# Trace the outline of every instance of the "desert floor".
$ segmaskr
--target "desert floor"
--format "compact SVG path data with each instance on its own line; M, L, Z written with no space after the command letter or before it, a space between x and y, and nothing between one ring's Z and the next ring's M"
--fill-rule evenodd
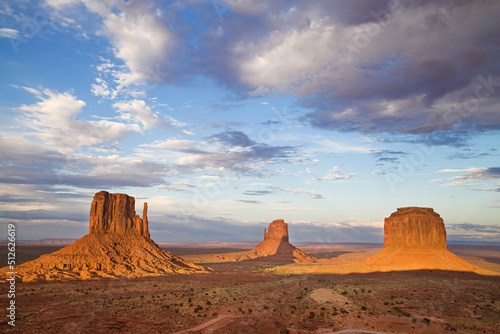
M429 271L338 275L277 275L266 270L277 265L263 262L209 263L213 271L207 274L162 276L153 278L29 283L16 282L16 327L7 325L6 308L9 302L6 285L1 285L0 304L2 311L0 331L10 333L256 333L331 333L352 330L387 333L500 333L500 278L466 273ZM361 259L379 250L381 246L372 244L316 245L297 245L314 256L343 258L347 261ZM500 266L500 247L458 246L450 245L449 249L469 261L499 272ZM171 245L165 248L177 255L184 256L245 250L252 247L193 247ZM55 250L63 246L18 245L18 263Z

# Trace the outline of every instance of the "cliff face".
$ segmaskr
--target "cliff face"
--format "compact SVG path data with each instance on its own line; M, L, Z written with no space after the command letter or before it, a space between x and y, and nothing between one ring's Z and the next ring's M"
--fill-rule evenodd
M53 253L44 255L37 259L20 265L17 269L18 276L22 281L64 279L72 278L81 279L89 279L103 277L135 277L154 276L178 273L188 274L206 272L205 268L188 262L162 249L150 239L147 217L147 206L145 202L142 220L135 212L135 199L125 194L111 194L104 191L95 194L91 205L89 227L89 234L77 240L72 244ZM0 272L0 280L4 272L4 267Z
M409 207L398 208L396 212L392 213L390 217L385 218L384 231L384 247L398 247L421 248L442 249L446 250L446 233L443 219L431 208Z
M292 245L289 241L288 226L283 219L276 219L264 231L264 240L253 249L253 250L249 252L255 254L255 258L263 258L267 257L267 260L275 259L277 262L281 261L285 262L289 261L298 262L315 262L315 258L303 252L299 249Z
M268 228L268 232L267 233L265 228L264 231L264 241L269 240L280 242L280 241L289 242L288 227L287 223L286 222L285 224L283 219L278 219L276 220L275 220L270 224Z
M102 191L95 194L91 206L89 228L89 233L115 233L127 235L140 235L150 239L148 227L147 212L147 203L144 203L143 218L141 219L135 212L135 198L124 194L111 194L105 191Z

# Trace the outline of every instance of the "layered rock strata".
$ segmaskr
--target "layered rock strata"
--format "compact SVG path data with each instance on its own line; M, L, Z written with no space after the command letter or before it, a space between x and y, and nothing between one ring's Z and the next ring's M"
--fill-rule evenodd
M142 220L135 212L135 199L125 194L111 194L104 191L95 194L91 205L89 229L89 234L77 240L72 244L53 253L44 255L33 261L26 262L16 268L18 278L24 281L65 279L70 278L87 279L103 277L133 277L154 276L177 273L187 274L205 272L205 268L189 263L178 257L162 249L150 239L147 217L147 206L145 202ZM0 277L4 276L9 270L4 268L0 270Z

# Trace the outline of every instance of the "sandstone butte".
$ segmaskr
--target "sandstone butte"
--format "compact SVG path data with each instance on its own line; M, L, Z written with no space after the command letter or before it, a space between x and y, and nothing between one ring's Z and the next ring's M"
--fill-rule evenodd
M264 240L253 249L249 251L223 254L213 254L186 256L188 260L200 263L207 262L223 262L246 261L257 261L283 263L291 262L300 263L311 263L316 262L316 258L305 253L291 244L289 241L288 224L282 219L276 219L268 227L264 229Z
M188 262L160 248L150 237L147 216L147 203L144 203L143 218L135 214L135 198L124 194L112 194L102 191L95 194L91 206L89 228L89 234L77 240L72 244L53 253L44 255L35 260L27 262L16 267L17 277L24 281L42 280L77 279L89 279L103 277L133 277L156 276L168 274L189 274L207 272L205 268ZM7 267L0 269L0 279L4 280L10 271Z
M360 261L347 264L337 264L331 261L321 261L317 264L308 266L304 265L288 266L276 268L275 272L286 273L337 273L341 274L350 273L384 272L397 271L422 270L436 270L470 272L486 275L499 275L499 274L473 265L448 251L446 245L446 232L443 219L432 208L412 207L399 208L384 221L384 249Z

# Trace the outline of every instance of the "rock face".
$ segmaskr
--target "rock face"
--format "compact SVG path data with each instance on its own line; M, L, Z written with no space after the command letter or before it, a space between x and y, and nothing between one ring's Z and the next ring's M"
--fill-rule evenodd
M475 266L457 256L446 249L446 232L443 220L432 208L412 207L399 208L385 220L384 229L384 248L373 255L359 261L348 263L342 262L335 259L321 259L315 265L301 264L292 267L286 266L275 268L276 272L283 274L301 274L305 273L328 274L340 274L421 270L436 270L470 272L485 275L499 275L497 273Z
M294 256L294 252L300 251L296 247L289 243L288 225L283 219L274 220L269 226L267 230L264 228L264 241L257 245L251 252L252 252L258 255L258 257L265 257L274 255L283 256Z
M446 233L443 219L432 208L412 207L407 207L403 208L398 208L396 212L392 213L390 217L385 218L384 231L384 247L412 247L425 248L442 249L446 250Z
M264 229L264 240L253 249L249 251L233 253L219 254L211 254L199 256L187 256L188 259L201 263L204 262L222 262L245 261L274 262L279 262L283 263L292 262L298 262L307 263L316 262L316 258L305 253L289 243L288 224L282 219L276 219L268 227Z
M111 194L104 191L95 194L91 205L89 229L89 234L77 240L72 244L53 253L44 255L36 260L27 262L17 267L18 276L22 281L63 279L69 278L88 279L103 277L135 277L154 276L177 273L189 274L194 273L207 272L205 268L189 263L162 249L150 239L147 217L147 203L144 204L143 219L135 214L135 199L125 194ZM0 278L8 271L3 268L0 272Z
M254 259L269 262L313 262L317 259L305 253L294 246L289 242L288 225L283 219L278 219L269 224L268 229L264 229L264 240L249 252Z
M147 203L144 203L143 218L141 219L135 212L135 198L124 194L111 194L105 191L102 191L95 194L91 206L89 228L89 233L114 233L126 235L138 235L150 238L148 227L147 212Z
M487 270L474 266L447 250L446 245L446 233L443 219L432 208L412 207L399 208L389 217L385 219L384 228L384 249L360 262L361 266L369 266L362 271L392 271L429 269L436 270L464 271L489 274Z
M264 231L264 241L268 240L272 240L280 242L282 241L287 242L289 242L288 228L288 224L283 221L285 220L281 219L278 219L269 224L268 231L267 233L265 228Z

